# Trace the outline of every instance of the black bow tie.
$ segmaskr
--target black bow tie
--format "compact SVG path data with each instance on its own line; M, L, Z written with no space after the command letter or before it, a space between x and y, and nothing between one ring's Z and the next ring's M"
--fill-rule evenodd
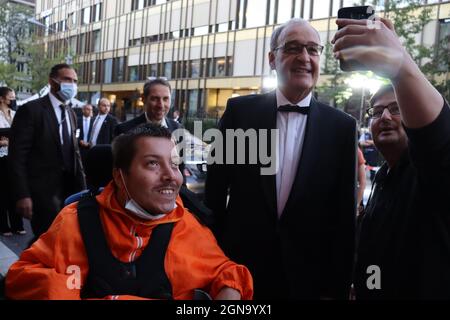
M309 114L310 107L300 107L296 105L283 105L278 107L278 111L281 112L295 112L300 113L305 115Z

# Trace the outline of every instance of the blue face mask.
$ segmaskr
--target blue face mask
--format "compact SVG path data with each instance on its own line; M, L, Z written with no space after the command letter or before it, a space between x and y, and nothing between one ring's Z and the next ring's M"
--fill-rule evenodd
M59 97L64 101L68 101L75 97L77 93L77 85L76 83L72 83L60 82L54 79L52 79L60 85L60 89L58 92Z

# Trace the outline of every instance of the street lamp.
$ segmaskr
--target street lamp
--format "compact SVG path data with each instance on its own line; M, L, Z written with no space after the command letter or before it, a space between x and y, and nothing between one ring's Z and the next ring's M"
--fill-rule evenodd
M39 26L48 30L56 33L58 31L40 22L34 18L28 18L27 21L32 24ZM70 53L70 44L66 37L61 38L66 42L67 48L67 54L65 58L66 63L70 66L73 62L73 58L71 54Z

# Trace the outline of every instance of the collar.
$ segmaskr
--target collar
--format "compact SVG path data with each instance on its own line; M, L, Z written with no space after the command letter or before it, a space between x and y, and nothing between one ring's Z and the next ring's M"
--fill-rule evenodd
M49 97L53 107L56 108L60 108L58 107L62 104L68 105L70 104L70 100L63 102L62 102L51 92L49 92Z
M281 91L277 88L276 91L277 108L278 107L284 105L296 105L300 107L309 107L312 97L312 92L311 92L303 99L297 103L293 103L286 98Z
M169 128L168 127L165 117L164 116L160 124L160 125L165 128ZM148 117L146 112L144 112L147 124L148 123L153 123Z

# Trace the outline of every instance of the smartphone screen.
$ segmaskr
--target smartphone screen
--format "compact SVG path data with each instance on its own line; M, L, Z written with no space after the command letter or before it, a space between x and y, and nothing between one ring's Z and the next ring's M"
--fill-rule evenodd
M372 6L357 6L355 7L345 7L338 10L338 18L353 19L369 19L374 15L375 11ZM365 66L355 61L349 60L344 60L340 59L340 66L341 70L346 71L367 70ZM338 28L341 29L341 27Z

